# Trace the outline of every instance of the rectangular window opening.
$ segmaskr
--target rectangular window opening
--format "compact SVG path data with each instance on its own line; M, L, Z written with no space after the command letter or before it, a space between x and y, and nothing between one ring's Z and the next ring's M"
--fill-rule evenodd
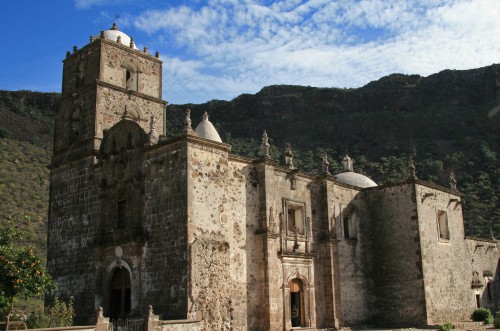
M344 239L357 239L357 228L356 226L354 214L352 214L348 217L343 217L343 227Z
M442 240L446 240L446 241L450 240L450 236L448 220L446 211L438 211L437 214L437 221L438 225L439 239Z
M120 229L124 229L126 224L126 200L119 200L117 204L117 228Z
M350 239L349 228L349 219L348 217L344 217L343 219L343 223L344 237L346 239Z
M305 217L305 207L303 203L293 202L288 201L284 198L287 218L286 222L287 236L294 236L296 232L298 235L303 236L306 234Z

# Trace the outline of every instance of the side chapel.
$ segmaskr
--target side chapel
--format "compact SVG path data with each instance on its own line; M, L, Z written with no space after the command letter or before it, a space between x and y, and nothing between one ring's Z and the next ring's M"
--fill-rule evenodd
M262 137L262 158L252 160L231 154L231 147L223 142L206 114L196 128L192 128L190 114L186 113L185 134L168 140L165 135L166 102L162 100L162 61L146 49L139 50L132 39L114 25L80 49L74 48L64 59L62 97L57 114L51 174L48 234L48 269L59 285L57 295L64 297L74 296L77 320L92 323L100 306L110 318L144 315L150 304L162 320L191 321L190 330L277 330L335 328L354 325L427 325L468 319L476 306L498 309L500 294L497 272L499 256L497 241L465 238L461 196L453 179L449 188L419 180L414 174L405 181L382 186L353 171L353 162L347 155L343 161L345 172L330 175L326 155L323 160L323 174L318 176L302 172L293 166L293 150L287 145L284 165L270 158L267 132Z

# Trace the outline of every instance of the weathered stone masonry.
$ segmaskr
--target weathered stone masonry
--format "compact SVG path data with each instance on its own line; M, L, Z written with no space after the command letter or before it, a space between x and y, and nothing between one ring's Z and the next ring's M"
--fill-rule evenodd
M74 296L77 320L92 323L100 306L110 318L147 315L150 304L161 319L177 321L157 325L159 330L276 330L330 328L354 325L427 325L468 319L477 305L497 310L500 296L497 274L499 253L496 240L464 238L461 195L456 190L421 181L413 176L404 182L381 186L353 171L351 158L343 159L345 172L333 176L328 173L328 163L323 162L323 174L318 176L302 173L292 165L293 154L289 147L285 167L269 157L267 135L263 137L263 156L255 161L232 155L231 146L224 144L206 115L196 130L192 130L190 116L186 114L185 134L171 139L164 138L165 102L161 98L161 60L145 51L137 50L131 39L114 26L81 49L68 54L64 62L62 99L57 113L51 177L48 235L48 269L59 284L57 296Z

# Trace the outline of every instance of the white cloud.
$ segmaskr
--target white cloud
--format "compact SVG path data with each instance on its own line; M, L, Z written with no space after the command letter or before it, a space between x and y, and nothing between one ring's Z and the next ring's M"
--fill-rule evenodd
M154 40L165 40L165 48L159 50L165 55L165 96L173 102L199 102L216 98L231 98L245 92L254 93L264 86L272 84L296 84L318 86L357 87L394 72L411 73L426 75L448 68L464 69L488 65L496 61L500 52L500 2L496 0L424 0L420 1L346 0L293 0L260 2L239 0L211 0L196 8L183 5L162 10L148 10L134 20L135 27L151 35Z
M123 5L132 3L135 0L74 0L75 7L78 9L88 9L90 8L99 6L100 7L118 5Z

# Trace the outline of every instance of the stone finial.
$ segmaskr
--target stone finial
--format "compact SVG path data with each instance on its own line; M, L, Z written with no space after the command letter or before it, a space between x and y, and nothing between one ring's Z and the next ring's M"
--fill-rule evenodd
M191 126L191 121L190 114L191 110L189 109L187 109L185 113L186 113L185 122L185 129L187 133L192 133L193 130Z
M71 52L69 51L66 52L66 57L69 57L71 54Z
M119 37L118 35L116 41L119 45L120 44L122 43L120 34Z
M113 22L113 24L111 28L109 29L111 30L115 30L119 31L118 27L117 26L116 22Z
M151 115L150 120L150 130L148 134L149 142L151 144L155 144L157 143L159 138L158 135L158 134L155 128L155 119L153 115Z
M143 49L143 52L146 54L148 54L148 47L145 46Z
M456 190L457 190L457 183L454 172L451 168L449 175L449 182L451 189Z
M326 152L324 152L322 156L322 169L323 173L327 175L330 174L329 169L329 164L328 157Z
M157 50L155 53L155 57L158 58L159 58L159 53Z
M134 48L135 46L135 44L133 39L131 36L130 41L130 48Z
M101 306L99 306L98 311L98 318L100 318L104 317L103 312L103 307Z
M208 121L208 117L209 118L207 111L206 113L206 110L202 116L203 121Z
M153 308L153 307L154 306L150 305L148 307L148 313L149 317L153 316L154 315Z
M286 165L289 169L294 169L293 160L294 155L290 143L287 143L285 149L285 154L284 152Z
M92 34L90 37L90 43L94 42L95 40L95 38Z
M268 139L267 131L265 130L264 130L262 138L262 142L261 146L262 148L264 158L270 158L269 150L270 146Z
M101 30L100 33L99 38L101 39L105 39L105 35L103 30Z
M418 179L416 175L416 167L413 158L413 154L410 154L408 160L409 176L409 178L414 179Z
M342 161L343 170L346 172L353 172L353 161L346 153L346 155Z
M76 53L78 49L77 46L73 46L73 53Z

